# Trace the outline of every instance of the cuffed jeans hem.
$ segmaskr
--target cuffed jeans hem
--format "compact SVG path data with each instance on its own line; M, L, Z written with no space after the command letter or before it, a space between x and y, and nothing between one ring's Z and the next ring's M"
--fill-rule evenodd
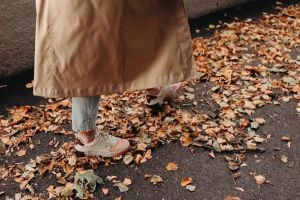
M75 128L72 129L73 131L78 133L81 132L88 132L94 130L96 130L96 127L84 127L80 128L77 128L73 129Z
M94 130L96 130L96 123L98 107L99 100L99 96L94 96L90 97L73 97L72 100L72 130L75 132L86 132Z
M75 132L87 132L92 130L96 130L96 126L94 120L89 120L89 121L78 127L77 128L74 124L76 123L73 123L72 130Z

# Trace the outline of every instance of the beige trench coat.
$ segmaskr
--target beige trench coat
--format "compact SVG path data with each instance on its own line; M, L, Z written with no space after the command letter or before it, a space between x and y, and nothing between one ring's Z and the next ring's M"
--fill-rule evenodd
M33 92L35 96L57 97L94 96L104 94L119 93L125 91L150 88L182 81L194 77L193 59L190 33L187 18L182 0L36 0L37 10L36 39L34 85Z

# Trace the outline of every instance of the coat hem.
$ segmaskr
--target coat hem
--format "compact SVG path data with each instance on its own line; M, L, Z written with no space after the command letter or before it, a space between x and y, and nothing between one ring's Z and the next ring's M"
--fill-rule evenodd
M124 90L124 85L122 84L112 86L110 83L109 86L94 87L79 89L61 89L47 88L43 88L38 86L34 86L33 91L33 95L35 96L39 96L47 98L69 98L73 97L90 96L107 95L115 93L122 93L126 91L131 91L140 90L157 87L161 86L180 82L195 78L197 78L194 73L194 75L193 76L185 77L182 75L178 75L178 73L175 77L174 74L169 76L173 79L158 81L152 81L146 84L143 84L143 86L136 86L142 84L127 84L127 88L126 86Z

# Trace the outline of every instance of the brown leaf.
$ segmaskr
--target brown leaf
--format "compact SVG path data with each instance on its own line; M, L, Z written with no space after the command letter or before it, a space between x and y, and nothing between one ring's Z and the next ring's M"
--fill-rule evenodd
M289 142L291 140L290 137L291 136L284 136L280 139L283 141Z
M229 81L231 81L233 72L233 70L229 69L225 69L223 74L225 78Z
M102 191L105 196L109 193L109 188L102 188Z
M265 177L261 175L256 175L258 176L255 176L256 183L260 185L266 182L266 178Z
M216 158L214 152L215 151L210 151L212 152L208 153L211 158L215 159Z
M148 144L143 143L139 143L137 146L137 150L142 151L146 151L147 145Z
M123 185L124 183L127 187L128 186L132 184L132 180L128 178L125 178L123 182Z
M151 183L155 185L159 184L163 182L163 180L160 176L156 175L153 175L150 180Z
M181 146L185 147L189 146L194 143L192 139L190 138L188 133L185 133L180 139Z
M175 171L179 169L177 168L179 168L177 164L173 162L172 162L168 163L168 165L166 166L166 170L169 171Z
M234 142L235 140L235 136L233 134L226 132L225 135L225 139L230 143Z
M127 165L129 165L134 159L135 158L131 155L126 155L123 160L123 162Z
M238 197L230 196L227 196L223 199L226 200L242 200Z
M230 162L232 161L228 162L228 167L231 171L235 171L239 169L239 164L238 164L234 162Z
M16 154L17 156L22 157L26 155L27 151L24 149L22 149L16 152Z
M260 124L265 124L266 123L265 119L261 118L255 118L255 121Z
M186 186L192 183L193 181L191 177L184 177L181 181L181 186L185 187Z
M244 119L240 119L240 127L241 129L245 129L250 123L251 122L247 119L243 118Z

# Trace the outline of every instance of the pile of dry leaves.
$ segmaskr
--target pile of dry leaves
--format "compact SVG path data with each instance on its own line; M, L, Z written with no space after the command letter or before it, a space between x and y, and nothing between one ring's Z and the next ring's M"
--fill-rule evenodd
M153 147L172 141L179 141L183 147L193 146L208 149L212 158L216 152L235 152L237 156L225 157L229 168L234 171L238 170L244 158L243 153L250 151L264 152L264 148L258 145L267 139L256 134L256 130L265 123L265 119L251 117L257 109L267 104L278 104L294 99L300 101L300 5L280 9L280 14L264 14L258 22L252 22L251 18L245 21L226 24L224 29L216 31L213 37L206 39L200 38L194 39L194 53L199 74L199 80L190 81L184 88L184 93L175 101L178 105L188 102L197 107L193 86L200 81L209 81L213 86L211 90L212 97L219 106L219 112L214 114L202 113L194 109L193 112L175 108L167 104L157 113L145 105L145 94L141 92L131 92L120 95L102 96L98 114L97 127L117 136L129 139L133 147L131 152L123 157L113 158L117 160L122 160L127 165L134 163L138 165L146 162L151 159ZM50 185L47 190L49 197L72 197L87 198L91 197L97 183L103 183L103 180L87 169L96 169L100 163L110 164L112 160L106 160L99 157L89 157L79 156L74 150L72 141L61 144L54 139L49 144L51 151L47 154L40 155L26 163L21 163L0 165L0 179L7 180L13 178L20 186L21 192L16 194L16 199L38 199L44 197L43 194L36 194L31 182L38 175L42 176L50 172L56 175L57 186ZM0 153L8 157L14 154L21 157L26 155L27 151L36 147L32 139L38 133L71 135L72 132L64 129L64 124L71 124L71 103L69 99L50 99L47 105L25 106L9 109L9 117L0 116ZM111 176L106 179L113 183L122 192L126 192L132 183L130 179L122 181ZM196 186L191 185L192 181L191 177L187 177L180 183L190 191L195 191ZM161 177L156 175L144 175L154 184L158 184L163 181ZM263 176L254 174L256 181L260 184L267 182ZM167 170L177 170L178 166L174 163L169 163ZM109 192L107 188L102 188L104 195ZM300 102L296 110L300 113ZM277 95L280 90L282 95Z

